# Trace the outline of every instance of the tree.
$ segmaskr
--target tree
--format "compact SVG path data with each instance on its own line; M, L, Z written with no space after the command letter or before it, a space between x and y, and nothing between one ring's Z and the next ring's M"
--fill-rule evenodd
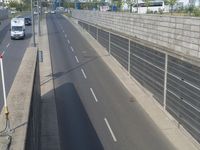
M188 9L190 17L192 13L193 12L194 12L195 7L193 6L195 5L191 4Z
M121 8L122 4L122 0L113 0L113 4L114 4L118 7L116 8Z
M133 1L131 0L126 0L126 4L127 2L129 9L130 7L130 12L132 12Z
M148 8L150 4L150 0L144 0L145 4L145 5L147 8L147 13L149 13L149 9Z
M10 1L8 5L8 7L12 8L16 8L17 11L28 10L30 10L30 3L29 3L26 1L23 2L22 0L22 3L20 3L16 1Z
M171 8L170 10L172 15L173 11L173 8L174 6L177 2L177 0L166 0L166 2L165 0L166 4L170 5L170 9Z
M10 8L17 8L19 4L17 1L10 1L8 5Z

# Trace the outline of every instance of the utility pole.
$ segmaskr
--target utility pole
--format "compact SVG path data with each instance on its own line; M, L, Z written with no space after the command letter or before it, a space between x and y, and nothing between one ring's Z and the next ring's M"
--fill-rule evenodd
M33 46L35 47L36 46L35 37L35 26L34 13L33 4L33 0L31 0L31 9L32 23L32 28L33 42Z
M38 34L40 37L41 33L40 26L40 22L41 10L40 11L41 4L41 0L37 0L37 4L38 18Z

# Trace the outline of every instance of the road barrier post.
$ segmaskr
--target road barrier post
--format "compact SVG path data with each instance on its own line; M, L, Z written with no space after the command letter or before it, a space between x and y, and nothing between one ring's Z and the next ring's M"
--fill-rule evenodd
M37 46L36 45L35 38L35 23L34 14L33 10L34 12L33 7L33 0L31 0L31 9L32 23L32 28L33 42L33 47Z
M10 131L10 125L9 116L9 112L7 102L7 96L6 98L7 94L6 96L5 81L4 75L3 62L3 56L5 52L4 50L0 56L0 62L1 72L2 84L3 92L4 106L4 110L6 122L6 126L4 130L0 132L0 135L3 136L9 136L9 138L12 138L8 135Z
M164 110L166 110L166 101L167 87L167 79L168 65L168 54L165 54L165 68L164 81L164 103L163 101Z
M110 36L110 31L109 33L109 56L111 54L111 50L110 45L111 45Z
M98 42L98 27L97 29L97 33L96 38Z
M130 59L130 39L128 39L129 43L128 44L128 72L130 76L130 62L131 64Z

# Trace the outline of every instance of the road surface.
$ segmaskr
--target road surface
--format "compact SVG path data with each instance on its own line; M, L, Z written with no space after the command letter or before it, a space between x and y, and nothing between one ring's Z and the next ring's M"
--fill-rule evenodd
M142 109L136 101L123 86L120 82L104 63L94 50L71 24L63 16L56 14L49 14L47 17L47 22L51 55L55 90L55 94L61 147L62 150L114 150L173 150L174 148L149 117Z
M4 28L4 29L0 31L1 35L0 33L0 53L5 50L6 50L3 60L4 70L5 79L5 83L7 95L8 95L9 91L14 80L16 74L20 65L25 51L28 46L29 46L31 37L32 35L31 31L31 26L26 26L26 36L24 40L11 40L10 37L10 33L9 28L10 30L10 23L9 25ZM0 77L0 111L1 111L3 104L3 93L2 89L1 74Z

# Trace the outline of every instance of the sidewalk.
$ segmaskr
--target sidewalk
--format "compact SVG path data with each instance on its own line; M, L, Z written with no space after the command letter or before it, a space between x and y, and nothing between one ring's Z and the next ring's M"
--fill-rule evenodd
M157 126L169 140L174 146L178 150L200 150L200 144L195 141L184 129L183 127L177 125L177 122L166 112L162 109L158 103L153 97L151 93L150 93L145 89L133 78L128 75L128 72L124 71L121 66L115 59L113 56L104 57L108 54L106 50L90 35L77 24L77 20L73 19L74 18L69 19L68 17L64 17L67 19L71 22L80 33L90 44L99 55L102 59L118 78L130 93L135 97L137 101L142 107L153 121L154 121Z
M38 40L39 44L39 49L43 54L43 62L40 62L40 74L41 94L41 127L40 146L40 150L60 150L59 136L58 127L57 116L55 100L54 89L52 77L52 73L51 62L49 47L48 34L46 23L46 18L43 18L41 22L41 35Z

